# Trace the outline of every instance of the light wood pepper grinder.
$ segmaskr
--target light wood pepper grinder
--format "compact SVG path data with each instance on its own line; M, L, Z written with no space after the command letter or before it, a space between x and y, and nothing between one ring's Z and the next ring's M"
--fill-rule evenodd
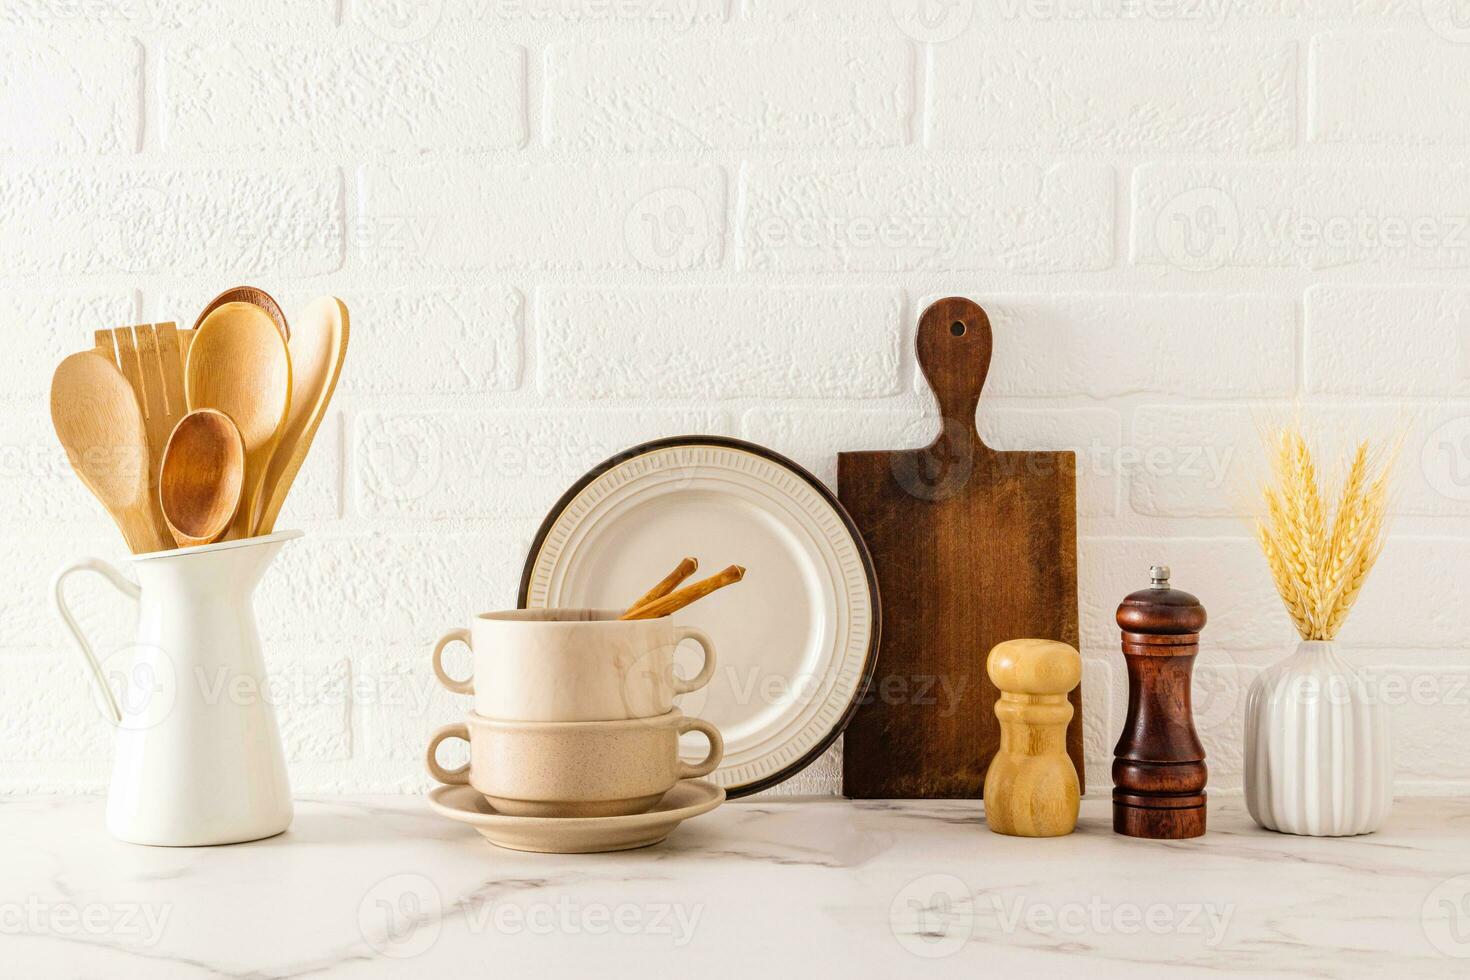
M1113 805L1115 833L1154 840L1195 838L1206 833L1206 754L1193 724L1191 686L1200 633L1206 622L1206 611L1193 595L1170 587L1168 566L1151 566L1151 587L1127 595L1116 612L1129 679L1129 702L1123 732L1115 748Z
M1079 779L1066 750L1066 731L1074 711L1066 696L1081 680L1081 658L1077 650L1065 643L1040 639L1017 639L996 644L987 658L987 673L1001 695L993 708L1001 726L1000 746L988 769L983 788L984 810L989 828L996 833L1025 837L1055 837L1073 832L1079 811Z

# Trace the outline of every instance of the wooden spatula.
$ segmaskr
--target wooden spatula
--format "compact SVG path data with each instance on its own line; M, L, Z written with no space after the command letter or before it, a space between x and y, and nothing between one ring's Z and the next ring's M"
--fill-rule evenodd
M184 357L175 323L165 322L97 331L94 337L97 348L112 358L134 391L144 418L149 452L149 509L162 534L168 534L167 525L158 502L158 489L164 451L174 427L187 412L184 394Z
M290 411L265 476L264 497L257 533L267 534L272 531L281 508L307 455L336 387L345 357L350 331L349 315L345 304L332 296L314 299L296 318L296 328L289 341L292 377Z
M1077 646L1075 458L1072 452L998 452L983 444L976 428L977 406L991 360L992 332L985 311L965 298L938 300L923 313L917 331L917 359L935 394L943 419L943 430L931 446L913 450L839 453L839 496L872 553L882 596L883 636L873 691L882 693L859 706L844 734L843 792L855 798L978 798L1001 734L994 709L998 694L985 669L987 652L999 642L1019 638L1046 638ZM1067 748L1080 777L1082 773L1080 687L1069 696L1076 710L1067 731Z
M57 434L77 475L112 516L133 554L172 548L172 540L154 521L150 503L147 434L134 390L113 362L94 351L84 351L64 358L53 376L50 397L52 421Z

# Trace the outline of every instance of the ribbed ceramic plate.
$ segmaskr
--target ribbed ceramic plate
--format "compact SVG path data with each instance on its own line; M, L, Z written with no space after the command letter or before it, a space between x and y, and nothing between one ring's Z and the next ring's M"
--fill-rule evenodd
M544 520L526 560L519 597L521 607L624 608L689 554L701 562L694 581L735 563L747 568L745 579L674 614L674 621L704 629L715 641L718 665L711 684L676 701L683 713L713 721L725 738L724 762L709 778L734 798L772 786L799 772L825 750L845 726L869 682L879 642L880 612L875 575L865 546L837 499L810 473L776 453L750 443L721 437L691 436L645 443L600 464L567 492ZM690 677L698 667L698 650L679 650L680 670ZM692 762L702 757L704 744L691 736L684 755Z

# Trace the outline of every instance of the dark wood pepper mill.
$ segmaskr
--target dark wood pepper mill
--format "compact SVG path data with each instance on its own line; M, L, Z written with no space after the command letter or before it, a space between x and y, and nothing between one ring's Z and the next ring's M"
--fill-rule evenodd
M1193 724L1191 691L1192 674L1200 633L1206 622L1206 611L1193 595L1170 587L1168 566L1151 566L1151 587L1126 596L1116 612L1129 679L1129 703L1123 732L1115 748L1113 805L1115 833L1151 839L1181 839L1202 836L1206 829L1206 755Z

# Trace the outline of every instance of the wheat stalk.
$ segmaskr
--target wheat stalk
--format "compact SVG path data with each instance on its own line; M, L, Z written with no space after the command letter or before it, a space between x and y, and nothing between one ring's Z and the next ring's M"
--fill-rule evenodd
M1389 461L1377 467L1369 442L1360 443L1347 469L1330 529L1323 494L1309 445L1298 428L1290 427L1269 436L1275 485L1263 487L1264 515L1256 521L1257 537L1277 589L1299 635L1306 640L1331 640L1338 634L1382 549L1386 527Z

